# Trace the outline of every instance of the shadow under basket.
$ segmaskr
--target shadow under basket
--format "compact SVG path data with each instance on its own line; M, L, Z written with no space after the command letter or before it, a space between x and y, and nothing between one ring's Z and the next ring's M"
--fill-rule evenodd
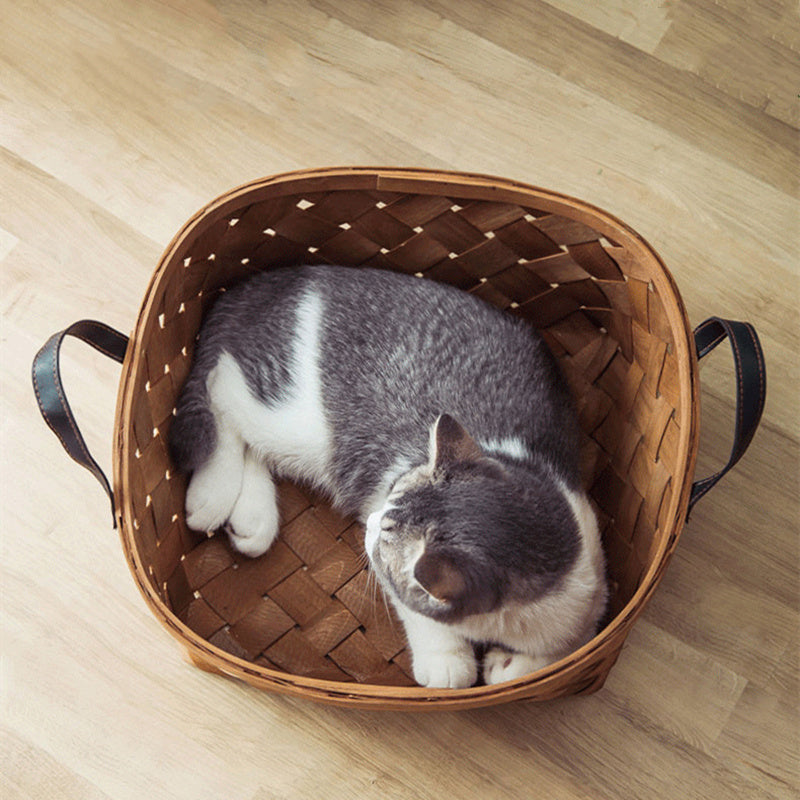
M601 687L633 624L660 581L688 513L698 438L698 356L696 342L675 284L659 257L637 233L611 215L573 198L494 177L404 169L332 168L273 176L230 191L193 216L169 245L152 277L130 340L95 322L83 322L66 331L124 361L116 411L113 509L131 571L153 613L182 644L194 664L262 688L348 706L399 709L453 709L592 692ZM211 536L188 530L184 518L185 478L172 466L165 443L178 394L189 371L202 317L221 291L258 271L301 263L332 263L395 270L461 287L538 328L559 361L573 392L585 440L582 455L584 482L597 510L608 562L611 603L603 628L593 640L568 657L526 677L502 684L451 691L415 686L402 628L367 577L360 524L339 515L320 497L287 482L279 486L282 527L279 539L265 556L251 560L232 550L223 531ZM42 403L46 375L34 365L34 383ZM105 480L92 459L81 462ZM59 339L49 345L57 363Z

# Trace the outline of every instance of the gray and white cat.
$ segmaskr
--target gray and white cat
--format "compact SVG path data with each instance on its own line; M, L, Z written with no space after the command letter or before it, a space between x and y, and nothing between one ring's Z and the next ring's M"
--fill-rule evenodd
M170 430L170 447L177 466L192 473L186 497L186 521L193 530L212 530L226 524L234 548L251 557L265 553L277 536L279 523L274 476L303 481L326 493L342 512L357 515L366 526L366 550L375 573L404 624L419 685L459 688L472 685L480 674L473 643L486 644L482 675L488 684L520 677L570 653L593 637L607 601L604 561L596 520L579 480L577 427L570 397L551 353L530 326L453 287L381 270L310 266L265 272L222 294L202 327L192 371L183 389Z

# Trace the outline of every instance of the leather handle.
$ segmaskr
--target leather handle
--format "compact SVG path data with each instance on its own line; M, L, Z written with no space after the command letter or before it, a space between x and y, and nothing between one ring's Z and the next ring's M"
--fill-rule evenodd
M758 426L764 407L766 395L766 372L765 361L758 336L753 326L747 323L711 317L697 327L694 334L698 358L702 359L727 338L733 351L736 380L736 418L733 445L729 459L722 469L706 478L695 482L692 487L687 515L687 519L697 501L707 493L740 459L748 447Z
M128 343L127 337L103 323L91 320L82 320L55 334L48 340L35 356L32 367L32 379L38 405L44 420L59 439L66 452L78 463L90 471L100 483L110 499L115 528L116 520L113 494L109 481L90 453L79 430L64 392L60 371L60 347L67 335L78 338L119 363L123 361Z

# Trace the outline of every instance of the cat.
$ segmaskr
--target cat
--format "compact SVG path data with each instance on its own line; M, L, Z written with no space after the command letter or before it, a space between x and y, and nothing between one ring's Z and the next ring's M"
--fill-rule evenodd
M595 515L579 480L579 431L569 391L543 339L531 326L454 287L408 275L368 268L304 266L266 271L221 294L201 328L192 369L179 398L168 436L174 464L191 475L185 502L187 526L204 532L226 526L233 547L252 558L265 553L278 535L279 521L274 476L301 481L327 494L337 508L365 523L365 547L370 565L404 625L418 685L462 689L482 679L489 684L520 678L567 655L592 638L606 606L605 562ZM476 656L478 643L486 650L481 664Z

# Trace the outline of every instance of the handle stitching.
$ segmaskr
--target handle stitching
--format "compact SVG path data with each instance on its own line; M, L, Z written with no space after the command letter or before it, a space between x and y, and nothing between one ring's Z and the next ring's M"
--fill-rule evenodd
M126 348L128 344L128 338L106 324L92 320L85 320L81 324L85 324L91 327L96 327L106 332L116 339ZM98 343L88 338L81 332L75 332L68 330L64 333L68 333L93 347L105 355L117 361L117 354L107 349Z
M723 333L718 336L710 342L698 352L698 356L701 358L717 346L727 335L723 325ZM695 331L695 336L705 330L705 329L714 325L722 324L720 320L712 317L702 323Z
M77 429L74 421L70 413L66 413L65 415L70 426L77 440L79 446L94 472L95 462L89 453L81 435ZM61 401L62 405L65 409L69 408L67 401L63 394L58 369L58 361L55 357L53 360L53 378L55 387ZM54 350L59 349L64 337L62 336L57 341Z
M731 329L730 340L736 356L738 393L737 398L737 425L735 433L735 438L732 454L732 457L739 454L740 441L736 441L740 438L736 434L741 434L743 425L744 409L744 397L742 359L739 345L732 328Z
M115 353L107 349L96 342L79 333L71 333L74 337L88 344L106 356L114 360L118 359Z
M753 326L748 323L742 323L751 339L758 364L759 374L759 395L758 416L760 416L765 402L765 381L763 357ZM724 474L731 466L726 465L722 470L704 479L695 482L693 488L692 505L705 495L715 484L716 480ZM741 352L730 327L730 334L728 330L703 349L700 353L701 357L728 335L736 356L737 365L741 365ZM739 391L739 397L743 399L743 378L741 369L737 369L737 376ZM737 397L738 415L738 425L740 433L743 419L743 402L739 402ZM698 333L718 320L711 319L700 325L697 330ZM734 441L734 447L732 454L738 460L742 454ZM723 320L718 321L724 329L728 327ZM750 433L751 438L755 431L755 427Z
M698 490L693 493L692 500L692 504L696 503L700 499L712 488L714 484L712 482L710 485L704 486ZM698 487L700 482L695 483L696 488ZM711 478L715 478L718 476L715 475ZM707 479L701 483L705 483L708 479Z
M703 357L711 351L721 342L726 338L727 334L724 332L716 338L707 344L699 353L699 357Z
M92 320L82 320L53 336L42 346L34 358L32 370L32 382L39 410L48 427L54 432L62 446L71 458L90 471L101 484L111 500L113 525L117 527L117 511L109 482L102 470L91 455L77 425L61 384L59 357L61 346L65 337L70 335L88 344L103 354L119 363L124 361L129 342L129 338L103 323ZM109 336L108 347L94 341L94 335L102 339L101 332ZM51 381L52 385L46 384L48 392L47 403L44 402L41 380ZM46 374L48 357L52 363L52 376ZM65 418L70 429L62 423ZM69 439L70 431L75 441Z
M763 410L765 403L765 386L766 382L762 351L755 333L753 326L749 323L745 323L745 327L753 343L759 370L759 417Z
M44 407L41 397L38 378L35 369L32 374L35 392L40 409L49 427L57 437L65 450L69 451L69 447L53 422L50 416Z
M129 340L128 337L104 323L94 320L85 320L91 327L97 327L109 334L114 338L121 342L126 348Z
M711 317L703 322L696 328L695 333L696 334L701 332L707 328L720 323L717 317Z
M743 398L743 379L741 367L741 353L732 327L721 322L724 328L733 348L737 367L737 384L738 388L737 399L737 420L733 446L730 457L723 468L705 479L700 480L695 482L695 487L701 490L695 494L697 500L713 487L715 481L727 471L740 456L740 443L736 434L742 431L744 407Z
M58 368L58 360L56 355L66 335L71 335L93 347L106 356L116 360L116 354L88 338L84 333L67 330L57 339L50 348L44 347L40 355L44 352L53 359L53 382L65 413L64 415L74 435L78 445L91 471L97 472L98 468L73 420L69 410L69 405L62 391ZM35 369L33 375L34 388L37 400L48 425L58 438L65 450L69 451L69 447L41 402L41 392ZM86 321L87 326L96 327L110 334L127 347L127 338L103 323L92 321Z

